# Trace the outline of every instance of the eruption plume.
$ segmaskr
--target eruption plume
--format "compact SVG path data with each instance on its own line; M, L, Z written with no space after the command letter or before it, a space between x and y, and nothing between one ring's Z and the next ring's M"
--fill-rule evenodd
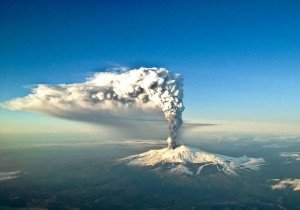
M28 95L23 98L19 98L6 102L1 106L14 110L24 110L41 113L62 118L73 119L78 120L78 116L82 117L86 114L97 113L96 117L108 123L122 119L138 119L135 113L156 111L161 110L169 124L169 128L168 147L174 149L179 145L177 138L179 130L182 124L182 113L184 109L183 102L183 79L180 74L175 74L164 68L143 68L134 69L119 73L115 72L104 72L96 73L84 83L49 85L40 84Z

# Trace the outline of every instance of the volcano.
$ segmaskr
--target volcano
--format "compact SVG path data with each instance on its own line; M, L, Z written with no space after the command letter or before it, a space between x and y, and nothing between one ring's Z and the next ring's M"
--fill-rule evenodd
M210 153L200 150L196 148L184 146L183 145L173 149L167 148L152 150L139 154L126 157L120 160L128 165L133 166L150 168L155 170L160 169L164 169L171 173L177 174L196 175L200 175L204 170L208 169L212 169L226 174L232 176L238 175L238 172L244 170L257 171L266 161L262 158L253 158L245 156L239 157L233 157L222 155Z

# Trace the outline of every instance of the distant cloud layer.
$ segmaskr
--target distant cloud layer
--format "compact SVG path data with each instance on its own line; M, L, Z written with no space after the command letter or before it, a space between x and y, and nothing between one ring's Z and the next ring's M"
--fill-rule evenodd
M281 179L283 180L277 179L275 179L271 180L276 182L277 183L271 186L273 190L278 190L283 189L290 188L294 191L300 191L300 179L290 179L286 178L288 179Z

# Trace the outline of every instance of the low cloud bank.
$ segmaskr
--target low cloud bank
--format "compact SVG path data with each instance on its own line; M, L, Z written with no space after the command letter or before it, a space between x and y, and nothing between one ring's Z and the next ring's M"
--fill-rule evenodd
M273 190L278 190L290 188L294 191L300 191L300 179L292 179L286 178L288 179L281 179L283 180L277 179L275 179L271 180L276 182L277 183L271 186Z
M284 152L280 153L281 158L282 157L286 157L294 159L298 161L300 161L300 152Z
M18 176L21 172L20 171L17 171L13 172L0 172L0 182L1 182L17 178Z

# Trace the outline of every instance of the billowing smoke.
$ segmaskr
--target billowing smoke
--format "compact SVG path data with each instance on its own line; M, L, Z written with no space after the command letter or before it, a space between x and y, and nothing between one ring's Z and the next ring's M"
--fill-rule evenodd
M170 71L164 68L143 68L129 70L121 73L115 72L106 72L96 73L84 83L52 85L47 85L41 84L34 88L31 94L22 98L18 98L1 105L12 110L24 110L41 113L62 118L73 119L77 120L79 115L82 118L97 118L104 123L113 124L114 119L139 119L139 113L149 112L161 110L169 124L168 148L174 148L179 145L177 139L179 130L182 124L182 113L184 109L183 102L183 78L178 74L174 74Z

